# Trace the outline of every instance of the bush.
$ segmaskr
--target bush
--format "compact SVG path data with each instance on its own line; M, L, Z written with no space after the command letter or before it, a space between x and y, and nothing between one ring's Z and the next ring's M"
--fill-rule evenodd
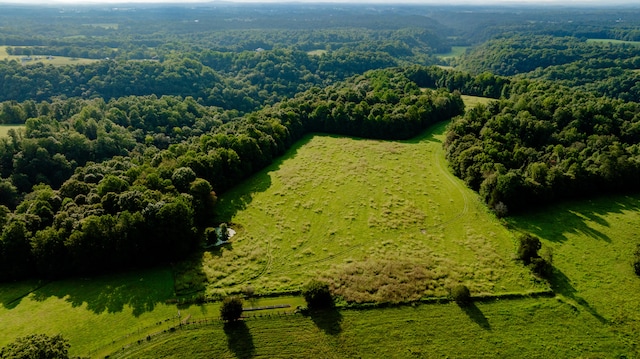
M50 336L43 334L33 334L19 338L5 347L0 349L0 358L32 358L55 359L64 359L69 358L68 354L68 350L70 346L67 340L60 335Z
M553 273L553 266L549 261L542 258L532 258L529 266L534 273L540 277L548 279Z
M226 297L223 301L222 305L220 309L220 315L222 320L226 322L232 322L237 321L241 317L243 310L243 302L241 298L237 297Z
M634 261L633 265L635 273L639 276L640 276L640 243L637 247L635 252L634 253Z
M465 285L459 284L450 289L450 294L451 298L458 304L461 305L466 305L470 303L471 301L471 297L470 290Z
M517 254L519 259L523 261L527 265L531 263L533 258L539 258L538 250L541 248L541 244L540 240L536 237L529 234L523 234L519 239L519 245Z
M327 283L316 280L311 280L303 289L302 294L306 301L308 309L319 309L330 308L334 306L334 301L328 285Z

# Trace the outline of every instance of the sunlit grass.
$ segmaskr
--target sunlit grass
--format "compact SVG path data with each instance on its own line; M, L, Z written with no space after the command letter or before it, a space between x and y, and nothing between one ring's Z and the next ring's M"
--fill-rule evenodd
M445 124L439 124L419 137L409 141L396 142L368 140L322 135L309 135L273 165L222 196L217 206L218 220L230 223L238 232L229 245L203 255L193 263L194 267L178 273L177 282L181 284L183 276L197 277L199 272L207 278L206 295L219 296L241 291L248 284L261 294L297 291L308 279L320 277L330 281L335 291L349 301L404 301L433 296L445 296L449 286L459 282L467 284L475 294L526 291L545 287L534 281L528 271L512 259L515 249L512 236L480 202L477 196L449 172L441 149Z
M327 50L322 49L318 49L316 50L308 51L307 54L311 56L319 56L323 55L327 53Z
M74 279L52 282L28 282L0 285L0 320L3 329L0 333L0 347L19 337L34 333L61 334L70 341L72 354L84 355L129 335L140 335L146 330L155 330L158 323L177 315L176 305L168 305L164 302L173 296L173 282L171 269L163 268L107 276L82 279Z
M479 104L483 104L485 105L491 102L496 100L492 98L466 95L461 95L461 97L467 109L472 108Z
M8 136L8 132L12 129L16 131L19 131L23 130L25 126L23 125L8 125L0 124L0 138L2 137L6 137Z
M640 241L638 230L640 226L640 194L631 196L613 196L581 201L561 203L529 214L510 218L507 223L517 231L532 233L541 239L544 246L552 249L554 264L556 271L552 285L557 293L579 310L590 312L608 322L619 324L626 323L640 330L640 303L635 299L640 291L640 278L634 273L632 265L632 253Z
M101 60L91 59L59 56L55 56L54 55L52 59L48 59L48 56L42 55L35 55L31 56L32 60L26 61L21 60L27 56L9 55L6 50L8 46L0 46L0 60L13 60L21 62L25 65L40 63L49 64L59 66L65 65L82 64L87 64L96 62Z
M110 357L144 358L196 357L207 358L240 358L263 357L304 358L411 358L415 357L434 358L603 358L638 357L637 348L620 336L615 329L601 323L589 313L574 310L572 306L552 298L542 298L479 303L463 309L454 304L427 305L380 309L335 311L307 317L301 315L250 320L226 327L221 323L179 331L131 346L127 351L118 353Z
M629 41L613 39L598 39L592 38L594 39L589 39L585 40L588 42L599 43L624 44L628 44L633 45L640 46L640 41Z

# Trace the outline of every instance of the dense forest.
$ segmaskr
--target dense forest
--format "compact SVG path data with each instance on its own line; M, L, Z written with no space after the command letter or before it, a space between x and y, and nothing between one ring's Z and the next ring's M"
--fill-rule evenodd
M587 41L585 37L632 40L639 36L632 15L639 11L553 12L537 9L523 12L500 9L469 9L381 5L365 9L356 6L204 5L198 8L148 6L139 10L91 7L34 9L9 5L0 15L0 45L13 56L63 56L96 59L95 63L59 65L0 59L0 124L24 124L24 130L11 130L0 141L0 280L37 276L50 277L97 272L182 259L199 246L210 223L217 195L269 164L306 133L321 132L379 139L408 139L437 121L450 121L445 146L452 170L502 215L562 198L587 196L605 191L636 190L640 179L640 118L638 76L640 61L637 45ZM465 112L460 94L489 97L497 100ZM458 59L444 60L435 55L459 46L476 45ZM458 69L428 66L449 63Z
M0 191L3 224L1 272L5 279L35 275L54 277L70 273L85 273L182 258L197 246L204 230L209 225L216 194L265 166L285 151L306 132L317 131L373 138L398 139L412 137L431 123L449 119L462 113L463 105L459 95L443 91L422 90L399 69L371 71L323 89L313 88L295 97L246 116L231 118L230 111L199 105L194 99L166 96L126 97L110 101L73 99L36 105L23 134L13 131L0 141L3 178ZM13 112L24 112L34 103L12 104Z

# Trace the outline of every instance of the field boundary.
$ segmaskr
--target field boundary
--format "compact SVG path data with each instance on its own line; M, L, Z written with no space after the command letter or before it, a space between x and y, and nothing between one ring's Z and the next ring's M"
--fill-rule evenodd
M136 344L141 345L164 336L173 334L179 330L188 330L223 323L222 318L211 316L193 319L190 314L183 320L179 320L176 324L158 331L152 332L140 339L124 344L113 352L105 356L104 358L117 357ZM307 316L298 308L293 308L288 304L281 304L259 307L253 307L243 308L243 312L254 312L250 314L241 316L241 321L262 320L268 320L272 318L294 316L298 315ZM451 297L430 297L411 302L389 303L358 303L337 305L336 310L363 310L422 305L431 305L446 304L454 302ZM515 300L537 298L552 298L557 295L553 290L547 289L520 293L514 292L486 295L471 296L472 302L490 302L502 300ZM97 354L119 342L136 335L132 333L95 350L91 351L88 355ZM255 313L256 310L283 309L283 310ZM156 324L160 325L177 319L173 317ZM151 327L139 329L138 333L143 332Z

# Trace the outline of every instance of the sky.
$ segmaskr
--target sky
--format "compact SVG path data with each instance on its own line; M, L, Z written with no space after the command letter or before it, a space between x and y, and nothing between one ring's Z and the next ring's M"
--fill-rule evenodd
M577 5L584 4L595 5L638 4L638 0L612 0L608 1L596 0L399 0L395 1L383 0L226 0L223 2L250 3L356 3L360 3L364 4L369 3L386 4L390 5L403 3L420 4L471 4L475 5L486 4L499 4L554 5ZM112 4L135 3L215 3L217 0L110 0L0 0L0 3L41 4L53 5L56 4L73 4L77 5L88 4Z

